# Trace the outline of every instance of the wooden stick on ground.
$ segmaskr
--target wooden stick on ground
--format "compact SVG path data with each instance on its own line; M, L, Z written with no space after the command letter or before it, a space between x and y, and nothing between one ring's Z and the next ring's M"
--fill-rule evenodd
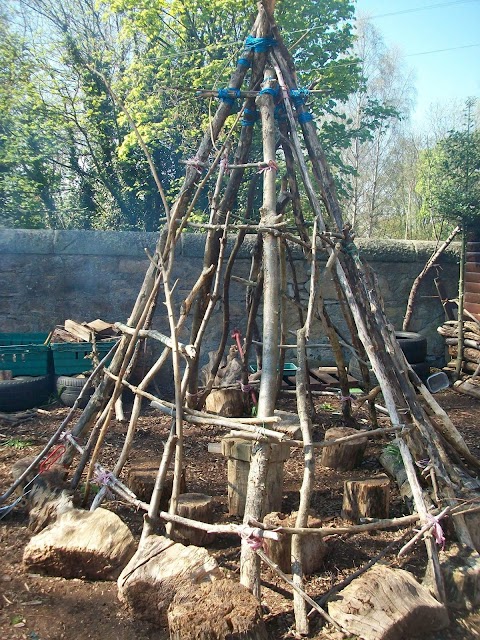
M335 622L323 608L318 604L300 587L291 580L264 552L257 548L256 554L271 568L288 584L291 586L295 593L299 595L304 601L312 606L314 610L318 612L325 620L346 637L352 635Z

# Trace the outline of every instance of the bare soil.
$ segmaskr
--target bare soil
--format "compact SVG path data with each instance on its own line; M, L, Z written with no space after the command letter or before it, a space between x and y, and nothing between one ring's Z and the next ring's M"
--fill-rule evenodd
M26 573L22 565L23 548L31 536L26 512L19 505L0 522L0 640L84 640L91 639L114 640L167 640L168 632L132 618L118 601L116 583L52 578ZM332 536L328 541L328 551L322 572L308 577L305 590L314 598L320 598L350 574L364 565L394 541L399 541L381 561L393 567L400 567L410 571L421 580L426 562L423 545L418 544L411 553L399 561L396 556L404 530L349 536ZM188 426L185 431L185 445L187 460L187 490L212 495L216 500L216 517L218 522L240 521L228 516L226 460L221 456L207 452L208 443L220 440L222 430L214 426L200 427ZM67 414L67 408L54 405L47 408L49 412L14 426L9 422L0 420L0 493L10 486L10 470L15 461L38 452ZM344 479L370 477L383 472L377 460L380 451L392 438L386 437L368 446L362 466L354 472L342 473L317 466L312 510L328 526L342 525L340 515ZM263 590L262 601L270 637L279 640L295 636L292 598L289 586L267 567L262 567ZM480 457L480 401L449 391L436 396L463 435L474 453ZM169 419L148 408L140 419L130 464L143 460L158 462L169 430ZM480 637L480 615L475 612L460 614L451 611L451 624L447 631L422 637L426 640L456 640ZM303 467L300 450L294 450L285 467L283 511L289 513L297 508ZM343 424L337 400L329 396L315 397L316 412L314 440L322 439L327 428ZM221 566L235 573L239 572L239 540L235 537L216 538L209 549ZM110 469L118 457L123 441L124 425L115 424L107 437L101 462ZM110 501L103 505L116 512L128 525L138 540L142 525L142 514L123 502ZM312 636L318 640L333 640L339 636L315 614L312 618ZM394 487L390 515L394 517L408 513ZM359 411L357 427L367 427L366 414ZM282 400L280 408L294 410L293 399ZM387 426L388 418L380 418L381 423Z

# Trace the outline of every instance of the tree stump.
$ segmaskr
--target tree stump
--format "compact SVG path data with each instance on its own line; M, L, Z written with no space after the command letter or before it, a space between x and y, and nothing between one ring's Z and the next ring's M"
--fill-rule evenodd
M382 565L377 565L352 582L344 589L334 596L328 604L328 614L348 632L365 640L402 640L427 634L443 629L449 625L448 613L445 607L431 596L428 590L419 584L410 573L399 569L394 570Z
M213 390L206 398L205 408L209 412L227 417L242 417L245 415L246 407L246 394L239 389L226 388Z
M195 589L184 590L177 592L168 610L168 621L171 640L267 640L268 636L265 627L259 602L243 585L228 579L223 579L214 582L200 585Z
M150 502L158 470L158 464L154 464L152 460L137 461L131 466L128 472L126 484L137 497L139 499L145 502ZM169 501L171 496L173 481L173 474L168 473L166 479L160 503L160 510L168 510ZM180 489L183 494L186 490L186 472L183 468Z
M252 441L225 439L222 443L222 452L228 459L227 467L228 473L228 497L229 515L244 515L252 446ZM290 452L289 446L284 444L271 444L266 483L263 514L275 511L280 511L283 497L283 484L284 462L288 459Z
M198 493L187 493L179 495L177 506L177 515L202 522L213 523L213 511L214 501L211 496ZM186 545L206 546L214 540L214 536L203 530L176 524L172 532L171 538Z
M342 471L346 471L351 470L360 465L367 445L367 437L349 442L341 443L322 448L321 463L322 466L331 468ZM358 433L358 431L354 429L346 427L334 427L327 430L325 434L325 440L334 440Z
M23 560L24 566L27 571L66 578L78 578L96 580L116 580L123 568L134 554L135 548L135 541L129 529L116 514L100 507L93 512L76 509L71 509L58 516L57 520L31 539L24 549Z
M452 609L474 611L480 604L480 557L478 553L467 548L462 548L455 544L449 546L448 550L442 555L441 567L445 582L445 586L448 604Z
M343 504L342 508L341 517L354 523L358 523L361 518L374 518L383 519L388 518L389 512L390 488L390 481L388 477L383 474L374 478L345 481L344 486Z
M327 550L327 546L320 535L315 534L309 535L302 535L303 557L302 567L304 575L310 575L320 570ZM284 573L291 574L291 536L286 534L282 534L280 540L276 540L264 539L264 548L266 553L279 567ZM269 527L294 527L296 520L296 513L285 515L278 512L274 512L265 516L263 523ZM316 528L322 526L321 520L313 517L309 517L307 526Z
M151 535L147 537L118 578L118 599L129 607L135 616L161 626L167 626L167 610L177 591L196 592L201 583L213 581L224 577L216 561L205 549L192 546L187 547L162 536Z

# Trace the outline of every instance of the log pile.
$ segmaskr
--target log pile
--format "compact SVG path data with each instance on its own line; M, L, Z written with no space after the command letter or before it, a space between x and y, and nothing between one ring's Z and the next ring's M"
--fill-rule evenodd
M472 319L463 321L464 341L464 345L462 365L462 371L465 375L470 376L476 372L480 364L480 321ZM451 358L445 367L453 371L456 369L456 360L458 356L458 321L447 321L437 329L438 333L444 336L446 345L448 349L448 353Z

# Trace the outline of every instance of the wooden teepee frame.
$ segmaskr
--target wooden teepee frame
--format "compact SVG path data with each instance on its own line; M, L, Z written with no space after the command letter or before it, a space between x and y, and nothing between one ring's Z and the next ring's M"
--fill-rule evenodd
M436 470L438 509L453 508L461 496L466 472L453 465L447 452L448 446L478 471L479 465L448 417L408 365L396 341L394 331L386 317L371 273L360 257L348 226L344 224L332 177L314 123L297 88L294 64L274 20L274 0L262 0L252 31L253 40L248 41L222 100L204 135L194 159L188 162L184 182L168 216L128 323L116 325L123 331L114 358L73 430L66 437L71 444L63 459L70 464L77 449L82 453L71 482L75 489L88 463L88 482L94 472L103 474L104 483L147 511L142 540L151 534L158 518L160 498L169 462L174 457L174 481L169 513L160 515L172 525L175 521L183 458L183 421L215 423L254 437L244 524L256 524L262 517L270 444L285 437L272 427L279 380L280 348L285 336L282 295L285 281L285 240L300 244L312 266L310 298L305 318L301 312L297 338L297 403L302 431L305 465L296 531L306 526L315 462L308 398L306 352L312 319L318 308L337 357L340 373L345 371L339 346L324 306L316 295L320 275L315 255L320 249L329 255L325 273L334 279L356 348L366 353L379 382L393 426L421 523L425 528L429 584L434 595L443 602L445 595L436 544L430 532L432 521L415 468L414 457L427 455ZM250 276L250 300L243 382L248 382L247 363L256 312L263 292L262 369L258 398L257 419L236 420L207 416L200 408L211 388L229 337L228 310L228 283L236 254L248 230L256 231L259 241ZM256 111L261 117L263 148L263 199L259 224L236 225L237 240L225 268L225 250L230 211L248 166L254 127L242 126L232 165L228 165L232 133L227 134L219 151L214 146L232 110L233 97L245 99L239 116L252 119ZM163 454L150 504L143 504L117 479L128 457L144 397L172 417L172 429ZM203 269L177 314L172 299L171 273L175 246L204 186L218 168L218 176L213 196ZM123 449L112 473L104 474L97 459L117 401L125 385L134 391L135 397ZM198 367L203 335L221 293L226 308L222 335L209 382L203 390L198 389ZM137 387L127 382L140 340L146 337L162 342L164 351ZM306 603L302 593L302 555L301 534L295 534L292 541L292 565L297 631L308 632ZM148 392L147 387L171 355L173 361L175 401L172 405ZM249 544L242 544L240 581L255 593L260 594L259 555ZM157 298L162 289L168 314L170 336L150 329ZM277 194L276 106L284 112L278 124L287 177L281 195ZM315 218L312 236L308 235L303 219L297 181L302 182ZM475 548L463 515L457 514L453 518L458 541L471 548ZM283 213L286 202L291 202L298 233L293 236L284 230ZM178 338L188 316L193 315L190 344L182 344ZM59 439L66 426L66 420L53 436L39 458ZM248 91L241 90L249 65L251 69ZM102 503L105 488L96 496L92 509ZM227 168L231 169L223 194L222 186ZM247 218L254 191L250 188ZM77 444L81 437L87 438L83 447ZM0 500L9 496L20 480ZM270 535L258 528L256 535Z

